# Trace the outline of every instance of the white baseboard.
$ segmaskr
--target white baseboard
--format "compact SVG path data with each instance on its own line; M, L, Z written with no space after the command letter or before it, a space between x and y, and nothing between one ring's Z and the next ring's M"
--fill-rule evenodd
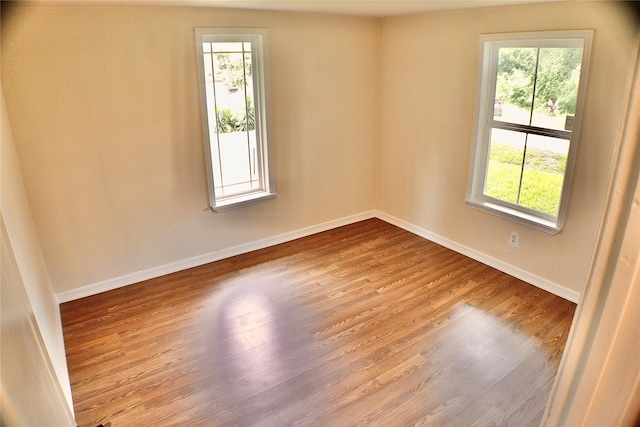
M483 253L450 240L444 237L392 216L380 211L376 211L375 216L380 219L447 248L494 268L567 300L577 303L580 297L580 293L548 280L512 265Z
M447 248L483 263L572 302L577 303L580 297L579 293L502 261L450 240L412 224L382 212L373 210L307 227L260 240L181 260L164 265L128 274L56 294L58 304L78 299L191 268L267 247L279 244L360 221L376 217Z
M155 267L117 277L56 294L56 298L59 304L89 296L162 276L245 253L265 248L335 228L375 217L375 211L368 211L311 226L256 241L235 246Z

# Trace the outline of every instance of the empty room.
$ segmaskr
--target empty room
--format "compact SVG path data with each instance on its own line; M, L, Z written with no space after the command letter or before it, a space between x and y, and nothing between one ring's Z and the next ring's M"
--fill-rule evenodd
M104 1L1 2L1 141L2 285L1 424L9 426L257 425L632 426L640 422L640 62L640 17L634 2L600 1Z

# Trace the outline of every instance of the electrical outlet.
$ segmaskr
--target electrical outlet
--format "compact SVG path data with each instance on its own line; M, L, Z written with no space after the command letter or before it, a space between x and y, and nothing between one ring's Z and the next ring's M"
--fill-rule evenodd
M519 245L519 235L517 232L513 231L512 231L509 237L508 241L510 245L514 247L518 247Z

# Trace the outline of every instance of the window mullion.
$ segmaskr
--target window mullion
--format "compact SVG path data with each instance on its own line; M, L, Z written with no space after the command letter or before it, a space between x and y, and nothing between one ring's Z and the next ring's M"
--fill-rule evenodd
M242 53L243 75L243 92L244 96L245 116L245 128L247 147L247 155L249 159L248 165L249 181L251 187L253 187L253 177L251 171L252 167L251 166L253 160L251 154L251 143L250 139L249 118L249 108L247 100L247 67L246 60L245 41L242 44Z
M221 149L220 148L220 125L218 111L216 88L215 82L216 80L216 73L214 57L215 54L213 46L213 43L211 43L211 56L212 82L212 86L214 97L214 111L216 123L216 128L215 132L216 136L216 150L218 154L218 162L220 170L220 186L222 190L224 189L223 166Z
M540 58L540 48L538 48L537 51L535 69L533 86L532 99L530 112L529 123L530 126L533 121L533 115L536 97L536 93L538 77L538 70Z
M525 139L522 158L520 170L520 174L518 186L518 191L516 201L516 205L520 205L520 200L522 188L522 184L524 172L526 157L527 150L527 146L529 134L525 134Z
M492 128L515 131L544 136L566 139L571 139L572 132L563 130L539 127L535 126L504 122L493 120L489 120L488 126Z
M263 111L263 104L264 88L262 79L265 75L260 75L256 73L252 73L252 82L254 97L253 102L254 106L256 149L259 153L264 153L265 149L269 149L265 146L266 136L263 129L266 125L266 111ZM265 172L265 166L269 167L266 156L256 156L257 174L260 186L262 190L266 190L270 184L267 176ZM251 56L252 63L261 63L263 52L259 47L261 42L256 42L256 49L252 49ZM265 121L263 124L263 118Z

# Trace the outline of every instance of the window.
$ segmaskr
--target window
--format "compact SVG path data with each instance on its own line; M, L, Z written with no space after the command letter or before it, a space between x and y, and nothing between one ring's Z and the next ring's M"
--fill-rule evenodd
M268 34L266 30L256 29L232 29L198 28L196 32L205 149L210 203L213 210L219 212L268 200L276 197L268 143L268 58L267 54Z
M480 37L479 81L475 135L476 139L472 151L467 202L475 207L551 233L558 233L561 229L566 211L580 125L592 31L550 32L492 35Z

